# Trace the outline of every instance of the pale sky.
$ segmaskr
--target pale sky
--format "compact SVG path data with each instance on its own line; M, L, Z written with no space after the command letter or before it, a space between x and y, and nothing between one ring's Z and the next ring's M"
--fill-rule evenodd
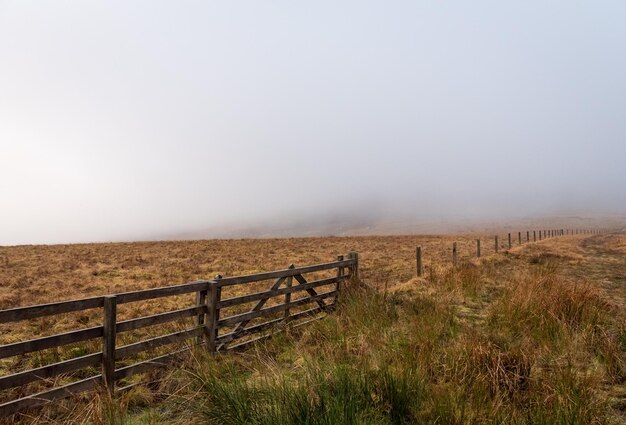
M501 217L575 210L626 212L626 3L622 1L313 1L0 1L0 244L14 244L147 239L205 228L298 217L374 210L387 215Z

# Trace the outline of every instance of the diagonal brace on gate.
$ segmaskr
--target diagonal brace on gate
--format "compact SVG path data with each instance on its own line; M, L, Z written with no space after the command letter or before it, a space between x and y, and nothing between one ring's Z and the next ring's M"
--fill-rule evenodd
M244 333L246 327L252 319L246 320L239 323L232 332L232 340L236 339ZM272 296L270 293L268 296L260 300L249 312L255 312L261 310ZM281 277L276 280L270 289L270 291L275 291L286 281L287 277ZM292 276L298 282L298 286L308 283L306 279L300 274ZM316 299L315 301L321 309L326 310L329 306L321 299ZM314 297L319 294L312 288L308 288L305 290L310 296ZM217 348L217 351L221 350L226 344L226 341Z

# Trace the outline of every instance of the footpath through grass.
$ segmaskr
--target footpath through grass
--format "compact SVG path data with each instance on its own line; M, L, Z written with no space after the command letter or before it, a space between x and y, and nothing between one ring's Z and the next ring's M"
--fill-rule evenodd
M626 423L626 322L623 309L626 289L610 279L625 272L619 269L626 263L626 236L598 236L587 240L575 237L529 245L448 271L395 285L382 293L354 286L347 288L337 312L307 327L284 333L244 353L211 357L201 351L150 388L137 388L115 400L96 399L81 413L72 412L54 415L58 420L91 423L138 424L142 423L273 424L382 424L427 423L458 424L495 423L532 424L583 424Z

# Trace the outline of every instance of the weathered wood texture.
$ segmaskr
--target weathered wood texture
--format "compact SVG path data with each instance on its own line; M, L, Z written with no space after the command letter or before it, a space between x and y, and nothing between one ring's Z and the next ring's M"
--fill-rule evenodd
M419 245L416 249L416 273L418 277L421 277L423 273L422 254L422 249Z

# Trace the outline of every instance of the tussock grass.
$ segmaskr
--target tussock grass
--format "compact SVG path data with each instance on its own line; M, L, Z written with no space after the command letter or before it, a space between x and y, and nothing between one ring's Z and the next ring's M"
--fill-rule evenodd
M257 364L219 357L193 365L193 390L184 404L194 406L190 419L200 417L199 423L224 424L303 423L307 424L486 423L561 423L576 424L609 423L608 405L598 391L602 381L611 380L610 373L591 373L591 363L581 365L578 342L603 326L613 329L610 310L600 294L586 285L571 285L559 278L554 268L530 270L527 280L518 276L507 282L501 296L488 306L490 319L483 327L472 326L457 320L457 306L452 304L451 288L466 298L481 296L492 279L491 269L470 266L453 272L437 281L442 286L434 288L426 281L412 281L412 287L403 286L388 293L376 293L353 287L346 293L338 312L299 334L292 334L277 342L286 355L276 360L274 343L268 343L255 353ZM590 361L602 359L591 345L583 344ZM615 362L624 356L624 349L615 347L612 355ZM555 342L553 335L563 339Z
M197 348L190 358L182 358L179 368L151 376L156 383L150 389L140 387L114 399L102 397L87 403L86 413L46 411L60 422L130 424L142 423L253 424L392 424L417 423L466 424L604 424L624 422L623 406L626 350L626 327L623 313L595 281L580 281L571 276L572 256L554 253L546 243L461 265L458 269L432 267L424 278L410 280L378 290L367 289L354 283L346 286L335 312L303 328L288 329L242 353L211 356ZM574 252L581 238L571 238ZM586 252L585 263L593 260Z

